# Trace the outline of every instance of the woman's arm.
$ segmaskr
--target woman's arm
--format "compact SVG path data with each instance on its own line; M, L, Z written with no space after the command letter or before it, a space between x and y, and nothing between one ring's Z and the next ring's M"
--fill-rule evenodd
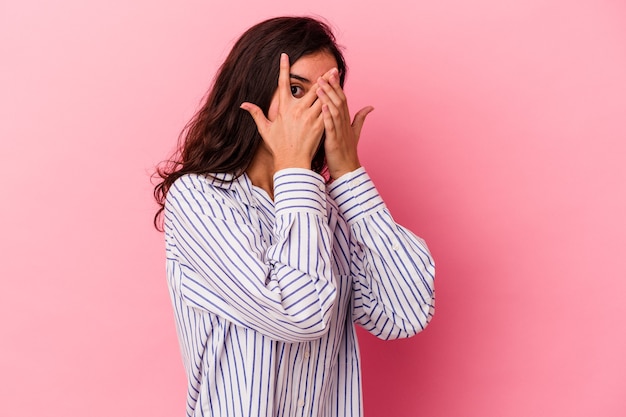
M208 311L241 326L248 327L278 340L301 341L319 338L325 333L336 295L336 287L331 280L330 252L331 247L325 203L325 188L322 177L309 170L295 168L279 171L275 176L275 211L276 217L272 243L265 251L259 241L262 237L258 224L241 210L242 202L214 188L200 177L187 176L176 182L168 192L166 208L166 230L168 245L168 258L178 270L175 290L192 307Z
M350 255L351 273L353 280L353 318L378 337L386 339L412 336L424 328L430 320L434 311L434 264L424 242L405 229L395 223L364 169L360 167L357 149L358 141L365 118L374 109L369 106L358 111L351 123L347 100L339 81L338 75L335 71L326 78L318 79L318 97L321 102L326 138L324 143L329 172L335 181L331 187L330 194L337 204L340 212L347 221L350 230L346 237L338 236L337 241L347 237Z
M382 339L392 339L412 336L424 329L431 319L434 312L434 263L424 242L406 229L395 223L374 185L364 169L361 168L341 177L331 185L330 194L349 226L348 244L350 248L351 273L353 282L353 319L360 324L371 333Z

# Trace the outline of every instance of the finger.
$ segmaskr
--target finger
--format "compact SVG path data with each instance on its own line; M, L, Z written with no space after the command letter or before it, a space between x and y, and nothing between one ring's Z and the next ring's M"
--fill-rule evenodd
M340 83L339 74L337 70L336 69L330 73L328 80L329 84L332 86L335 92L338 96L344 103L348 101L343 90Z
M328 106L328 109L335 119L339 117L339 109L328 93L321 87L317 89L317 96L319 100L324 104Z
M318 84L313 84L311 87L305 94L302 98L298 99L298 103L304 107L310 107L317 101L318 97L316 92L319 88Z
M317 80L320 87L332 102L335 106L339 108L344 107L345 103L345 96L342 91L341 87L337 84L335 85L339 87L338 89L334 86L329 83L330 82L325 79L321 77Z
M319 113L314 121L312 130L318 135L318 145L324 133L325 129L324 117L323 112L320 104L320 109Z
M311 129L316 132L319 130L320 136L324 128L322 109L322 104L320 100L316 100L310 107L305 110L303 116L305 115L311 125Z
M326 72L322 77L323 78L328 81L330 78L330 76L334 74L338 74L338 69L336 68L332 68Z
M333 120L334 125L337 130L341 129L341 126L345 124L350 125L349 114L345 112L342 114L341 110L335 104L330 97L325 91L324 89L320 87L317 92L318 97L321 102L326 108Z
M281 53L280 60L280 66L278 84L279 95L279 99L284 102L291 97L290 78L290 69L289 58L286 53Z
M371 106L367 106L358 111L355 116L352 123L353 128L358 141L366 116L375 109Z
M310 110L313 114L320 115L322 111L322 105L324 104L321 100L317 99L317 96L315 92L313 92L313 96L314 100L309 106Z
M254 121L261 136L263 136L269 126L271 122L266 118L262 110L256 105L248 102L245 102L240 105L240 108L247 111L252 117Z
M318 83L314 83L311 87L299 101L305 106L311 106L318 98L317 91L319 87L320 87ZM336 68L332 68L326 73L321 77L327 81L331 74L338 72Z
M334 120L331 113L328 105L323 103L322 108L322 112L324 127L326 133L326 137L327 141L332 141L335 139L336 131Z

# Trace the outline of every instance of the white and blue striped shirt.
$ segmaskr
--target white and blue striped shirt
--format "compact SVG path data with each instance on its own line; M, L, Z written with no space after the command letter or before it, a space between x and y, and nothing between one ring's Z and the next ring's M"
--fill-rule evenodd
M253 185L245 174L232 181L232 176L221 174L212 177L190 174L179 178L168 191L165 208L165 231L168 279L183 360L188 379L187 416L260 417L362 417L360 359L354 326L356 322L381 339L409 337L424 329L434 313L434 263L423 241L395 223L365 170L361 168L334 181L327 189L322 177L309 170L292 168L278 171L274 177L274 201L261 189Z

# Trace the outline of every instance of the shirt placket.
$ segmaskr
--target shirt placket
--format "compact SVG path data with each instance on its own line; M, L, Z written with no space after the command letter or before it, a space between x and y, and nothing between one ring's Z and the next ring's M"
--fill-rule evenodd
M299 391L297 394L296 405L298 410L297 415L302 417L311 415L311 409L314 397L315 397L314 386L316 375L316 365L314 361L317 343L313 342L308 342L304 344L301 356L302 375L306 377L306 382L301 384ZM324 364L318 364L321 366Z

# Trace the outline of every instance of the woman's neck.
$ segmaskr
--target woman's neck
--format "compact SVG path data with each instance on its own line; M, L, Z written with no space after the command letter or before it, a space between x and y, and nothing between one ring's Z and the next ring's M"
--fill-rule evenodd
M258 149L250 164L246 170L246 174L254 186L258 187L264 190L273 201L274 197L273 177L275 172L273 157L270 152L261 145Z

